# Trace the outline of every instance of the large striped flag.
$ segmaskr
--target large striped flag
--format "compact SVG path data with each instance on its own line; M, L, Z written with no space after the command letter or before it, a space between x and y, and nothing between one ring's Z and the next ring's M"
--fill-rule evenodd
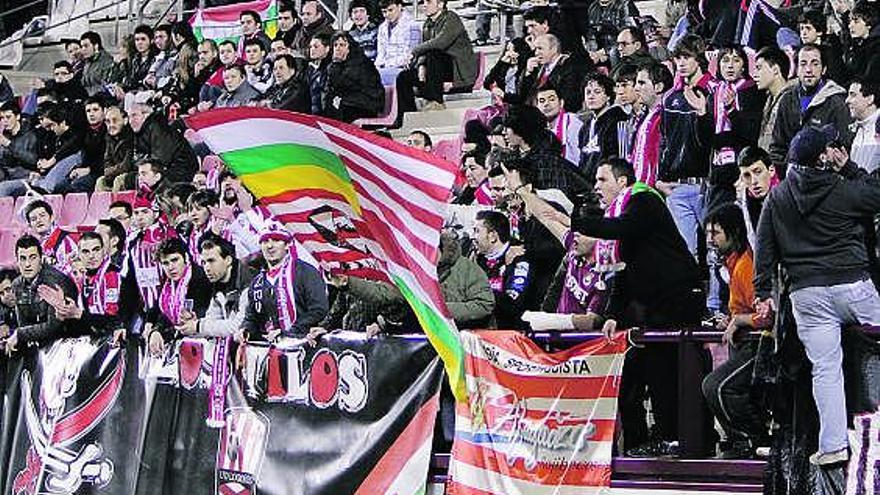
M270 38L274 37L277 30L278 4L277 0L257 0L248 2L237 3L230 5L200 9L188 20L193 29L194 33L199 40L207 39L236 41L241 36L241 30L239 18L241 12L245 10L251 10L259 13L263 22L263 29Z
M555 354L547 354L526 337L516 332L464 332L461 337L466 353L467 402L456 403L455 439L452 451L450 495L584 495L599 493L610 486L612 445L614 435L619 383L627 341L623 333L611 342L600 338Z
M458 332L444 303L436 273L440 232L456 171L453 164L346 124L323 118L261 108L242 107L201 113L188 118L187 122L241 179L243 183L276 217L290 228L298 241L328 269L371 279L393 282L412 307L424 331L444 362L456 398L464 400L463 353Z

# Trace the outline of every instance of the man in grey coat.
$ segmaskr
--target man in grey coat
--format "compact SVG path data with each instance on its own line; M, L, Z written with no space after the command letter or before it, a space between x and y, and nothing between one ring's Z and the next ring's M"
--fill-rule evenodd
M108 80L114 65L113 57L104 49L100 35L94 31L89 31L81 35L80 42L83 57L85 61L81 76L81 84L87 92L89 96L93 96L98 93L107 92L104 85Z

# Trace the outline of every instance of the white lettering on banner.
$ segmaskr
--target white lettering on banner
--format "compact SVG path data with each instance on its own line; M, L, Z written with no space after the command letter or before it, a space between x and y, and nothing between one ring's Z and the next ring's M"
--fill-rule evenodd
M247 349L247 364L244 373L246 394L253 399L264 397L267 402L300 404L325 409L335 406L344 412L355 413L365 408L368 397L367 359L363 354L348 349L338 354L327 348L318 350L306 366L306 351L301 348L283 349L249 345ZM283 371L284 380L280 380Z
M586 359L573 359L553 365L546 365L538 364L520 359L510 354L502 355L502 352L494 346L481 342L485 357L490 363L503 369L523 373L562 374L570 374L588 376L593 374Z

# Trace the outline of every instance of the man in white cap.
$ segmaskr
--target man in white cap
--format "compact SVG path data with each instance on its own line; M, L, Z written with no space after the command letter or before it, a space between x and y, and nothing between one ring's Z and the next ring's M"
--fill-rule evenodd
M265 225L260 234L260 248L267 266L253 279L249 290L247 309L236 339L242 342L252 339L273 341L280 337L303 337L326 316L329 307L326 286L318 270L298 258L291 234L283 225L271 219Z

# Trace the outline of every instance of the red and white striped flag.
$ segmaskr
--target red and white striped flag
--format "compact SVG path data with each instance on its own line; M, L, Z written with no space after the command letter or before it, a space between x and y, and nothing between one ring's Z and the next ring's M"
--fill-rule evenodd
M582 495L600 492L611 485L611 454L616 418L619 383L627 341L623 333L612 341L597 339L555 354L547 354L526 337L516 332L462 332L462 339L466 354L465 361L468 402L456 405L456 431L450 467L451 483L448 491L452 495Z

